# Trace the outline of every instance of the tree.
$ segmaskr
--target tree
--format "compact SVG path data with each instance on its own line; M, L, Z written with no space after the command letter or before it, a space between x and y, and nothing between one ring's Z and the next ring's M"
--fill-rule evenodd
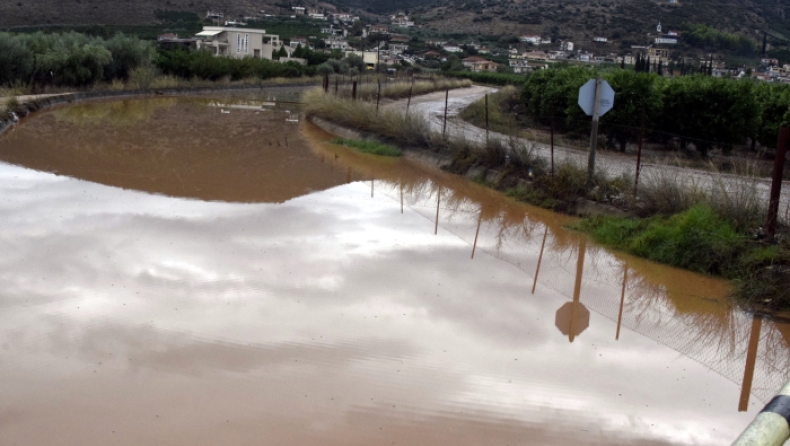
M648 126L652 125L661 108L661 97L659 87L662 81L658 76L646 73L636 73L625 70L617 70L606 75L606 79L615 92L615 105L608 113L601 117L600 124L600 130L610 141L615 142L619 145L620 151L625 152L626 144L638 140L643 112Z
M327 76L331 75L335 73L335 71L332 65L328 63L324 63L320 64L316 69L317 74L321 76Z
M347 54L344 60L350 68L355 68L358 72L362 72L366 71L367 67L362 57L353 53L347 53Z
M23 79L27 79L32 75L34 68L34 54L22 41L7 33L0 33L0 85L10 84Z
M298 43L296 48L295 49L292 54L292 57L301 58L305 57L304 56L304 51L300 43Z
M662 90L663 102L659 124L660 129L666 133L678 135L682 149L691 141L701 155L707 156L709 150L716 145L727 152L733 144L741 144L756 134L760 111L759 104L754 94L753 84L747 80L730 80L701 75L693 75L674 79L670 82L666 82Z

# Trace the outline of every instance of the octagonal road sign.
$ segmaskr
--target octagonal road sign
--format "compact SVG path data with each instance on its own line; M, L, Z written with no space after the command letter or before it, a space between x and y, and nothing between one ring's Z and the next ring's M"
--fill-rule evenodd
M596 79L591 79L579 89L578 103L583 110L588 115L593 115L594 100L595 96ZM602 80L599 116L603 115L613 107L614 97L614 91L610 85L604 80Z
M573 301L575 302L568 302L561 307L556 313L555 318L555 324L562 334L568 336L572 343L574 337L580 335L589 325L590 312L582 303Z

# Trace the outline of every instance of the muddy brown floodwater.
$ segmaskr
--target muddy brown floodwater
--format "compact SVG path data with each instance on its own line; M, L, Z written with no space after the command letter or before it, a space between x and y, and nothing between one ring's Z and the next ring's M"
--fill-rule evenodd
M569 218L516 203L492 191L405 159L377 159L329 143L330 135L303 121L295 122L296 111L235 98L192 99L157 98L81 104L39 113L0 138L0 395L0 445L262 445L729 444L790 375L790 328L779 320L749 316L727 305L728 285L719 280L661 266L604 249L561 227Z

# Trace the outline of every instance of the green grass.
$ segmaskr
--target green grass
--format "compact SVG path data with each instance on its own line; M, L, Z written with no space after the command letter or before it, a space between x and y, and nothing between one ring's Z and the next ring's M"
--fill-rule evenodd
M771 266L785 264L790 257L790 250L781 245L767 245L736 229L734 225L723 218L711 207L705 204L698 204L684 211L668 217L656 216L644 219L605 217L593 217L580 220L571 227L589 234L598 242L650 260L706 274L718 275L733 280L736 285L736 296L745 305L782 309L790 308L790 296L782 290L787 286L772 271Z
M625 218L599 217L584 219L578 224L578 228L590 233L598 242L618 248L647 259L703 273L721 275L732 278L738 277L740 259L748 250L747 236L736 231L733 225L718 216L713 209L706 205L701 204L669 217L655 217L641 220Z
M360 152L379 156L396 157L402 156L402 151L395 147L385 144L373 141L345 139L341 138L335 138L330 141L330 143L344 146L352 148Z

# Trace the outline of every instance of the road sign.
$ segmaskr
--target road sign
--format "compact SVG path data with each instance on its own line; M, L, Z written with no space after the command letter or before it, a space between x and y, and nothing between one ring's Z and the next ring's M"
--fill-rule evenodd
M587 115L593 115L594 102L595 98L596 79L591 79L579 89L578 103L579 105ZM614 91L608 83L604 79L601 84L601 92L599 112L599 116L603 115L613 107L614 97Z
M589 326L590 312L584 305L579 302L567 302L556 312L555 319L555 324L562 334L570 337L572 342L573 337L580 335Z

